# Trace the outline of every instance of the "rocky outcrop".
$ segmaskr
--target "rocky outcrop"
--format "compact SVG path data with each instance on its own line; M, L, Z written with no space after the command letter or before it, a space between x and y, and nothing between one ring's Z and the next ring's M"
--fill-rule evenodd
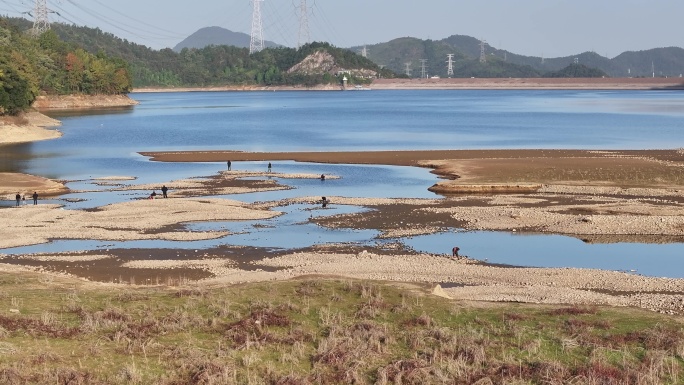
M333 75L343 74L342 73L365 78L373 78L377 77L377 72L369 69L349 69L339 66L332 55L326 51L318 51L306 57L306 58L299 63L290 68L287 72L290 73L297 73L305 75L314 75L327 73Z

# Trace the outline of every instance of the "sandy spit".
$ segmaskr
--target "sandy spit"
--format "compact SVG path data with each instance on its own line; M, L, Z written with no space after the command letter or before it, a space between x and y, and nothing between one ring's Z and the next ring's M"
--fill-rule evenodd
M25 119L18 118L13 122L9 120L5 121L0 120L0 145L4 144L25 143L37 141L53 139L61 137L62 133L58 130L49 128L61 125L59 121L48 117L38 112L32 111L23 116Z
M279 215L278 212L255 209L241 202L221 199L186 199L148 199L114 204L102 207L98 211L64 210L61 206L41 204L0 210L0 221L13 225L0 227L0 248L7 248L45 243L52 239L88 239L120 241L157 239L166 240L196 240L213 239L228 235L226 231L212 231L190 232L176 225L190 222L267 219Z

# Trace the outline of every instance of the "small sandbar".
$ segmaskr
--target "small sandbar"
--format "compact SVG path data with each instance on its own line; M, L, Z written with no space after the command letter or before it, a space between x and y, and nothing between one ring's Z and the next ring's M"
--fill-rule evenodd
M232 262L225 259L201 259L197 260L136 260L127 262L121 265L123 267L141 269L178 269L183 268L211 270L218 267L223 267L230 266Z
M63 255L59 254L30 254L26 255L22 255L16 258L19 259L48 262L85 262L96 261L115 258L114 256L101 254L86 254L82 255L72 254L68 254ZM6 258L6 255L0 255L0 259Z
M130 176L108 176L104 177L100 177L90 179L92 180L97 181L127 181L136 180L137 178L138 177Z

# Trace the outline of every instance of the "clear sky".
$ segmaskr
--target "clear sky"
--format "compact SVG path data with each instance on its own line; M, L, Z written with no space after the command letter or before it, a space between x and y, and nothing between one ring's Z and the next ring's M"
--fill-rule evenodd
M307 0L309 27L312 40L329 42L340 47L379 43L406 36L439 40L455 34L467 35L486 40L492 46L525 55L551 57L566 56L592 50L601 55L613 57L624 51L671 46L684 47L684 0L428 0L420 1L384 0ZM47 0L51 22L63 22L96 27L121 37L156 49L173 46L202 27L219 26L233 31L251 33L252 6L249 0ZM265 39L289 46L297 46L299 19L296 10L302 0L263 0L262 15ZM0 14L15 16L34 7L35 0L0 0Z

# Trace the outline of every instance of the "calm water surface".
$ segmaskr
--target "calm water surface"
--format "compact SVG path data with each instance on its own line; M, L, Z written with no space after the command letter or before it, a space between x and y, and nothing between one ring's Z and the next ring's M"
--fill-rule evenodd
M535 148L558 149L643 149L684 147L684 93L677 91L445 91L297 92L146 93L130 95L142 104L134 108L84 113L62 113L54 116L62 121L63 139L0 148L0 171L24 172L62 180L80 180L115 175L137 176L135 183L161 183L185 177L213 175L225 166L217 163L151 163L138 151L203 150L287 151ZM503 233L446 233L405 240L410 247L431 252L447 252L456 242L470 257L519 265L597 267L616 270L632 270L651 275L684 276L684 245L636 245L632 244L588 245L571 238L559 236L513 236ZM402 167L329 165L274 161L274 171L322 173L342 176L340 180L282 180L296 190L230 196L245 201L265 201L297 196L436 197L425 189L437 181L427 170ZM329 232L298 220L311 213L300 207L275 220L278 226L257 227L243 224L198 224L193 227L247 226L242 234L218 241L223 243L281 248L302 247L320 242L341 242L374 243L375 232ZM66 204L66 208L88 208L138 197L144 193L101 192L69 195L86 201ZM51 244L11 250L16 253L96 248L109 243L62 241ZM195 243L151 242L121 242L120 247L212 247L218 242ZM258 162L233 162L234 169L265 170L265 164ZM82 188L88 182L71 182L70 188Z

